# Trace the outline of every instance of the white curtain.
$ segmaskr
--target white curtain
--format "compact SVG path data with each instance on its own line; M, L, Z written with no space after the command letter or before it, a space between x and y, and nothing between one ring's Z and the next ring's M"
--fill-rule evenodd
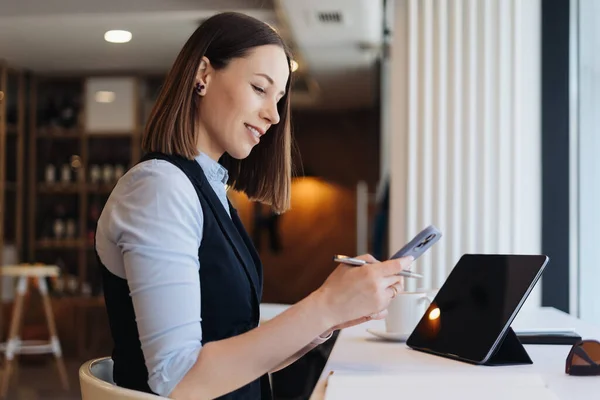
M506 253L539 254L541 247L541 161L540 122L540 0L395 0L393 8L393 30L390 65L391 87L390 101L384 104L390 119L389 162L391 188L390 215L390 252L394 252L428 224L434 224L442 230L444 237L432 250L414 264L426 276L419 284L411 280L406 289L439 287L463 253ZM540 283L530 299L539 303Z

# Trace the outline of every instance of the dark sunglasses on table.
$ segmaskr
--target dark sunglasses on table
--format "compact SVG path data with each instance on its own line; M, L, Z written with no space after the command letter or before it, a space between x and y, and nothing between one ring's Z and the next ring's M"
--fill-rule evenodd
M566 360L566 368L565 372L570 375L581 376L600 376L600 342L593 340L583 340L573 345Z

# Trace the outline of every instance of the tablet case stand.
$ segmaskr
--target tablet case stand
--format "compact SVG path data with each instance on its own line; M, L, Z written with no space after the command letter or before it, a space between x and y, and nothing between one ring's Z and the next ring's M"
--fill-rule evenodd
M506 331L503 338L499 343L491 356L486 363L480 363L483 365L495 366L508 365L534 364L515 333L510 326Z

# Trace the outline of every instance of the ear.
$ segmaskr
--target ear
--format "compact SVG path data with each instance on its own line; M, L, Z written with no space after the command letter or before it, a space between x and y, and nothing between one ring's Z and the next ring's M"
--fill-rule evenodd
M213 69L209 59L205 56L202 58L196 74L194 90L201 96L205 95L208 89L209 84L213 74Z

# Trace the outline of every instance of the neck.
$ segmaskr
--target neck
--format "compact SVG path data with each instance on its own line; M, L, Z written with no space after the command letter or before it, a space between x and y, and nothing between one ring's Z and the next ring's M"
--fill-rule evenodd
M207 131L204 127L200 126L199 129L197 143L197 150L207 155L212 159L218 162L218 161L225 152L220 148L215 141L211 139Z

